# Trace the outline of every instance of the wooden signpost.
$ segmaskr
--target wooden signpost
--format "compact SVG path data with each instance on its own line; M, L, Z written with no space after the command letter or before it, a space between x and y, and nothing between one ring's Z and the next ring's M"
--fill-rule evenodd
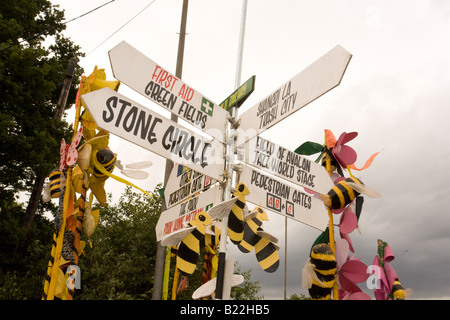
M98 127L129 141L146 149L175 162L186 165L195 170L218 180L222 180L221 172L224 166L223 145L216 140L209 140L158 114L130 99L108 88L105 88L80 96L87 107Z
M110 60L114 77L153 102L163 107L179 117L220 141L223 141L227 122L227 112L222 108L158 64L130 45L127 42L123 41L109 51Z
M319 165L258 135L335 87L339 85L352 55L341 46L337 46L251 108L242 114L237 123L233 122L239 134L234 136L232 129L226 138L228 110L237 119L237 109L254 90L255 76L250 78L226 99L219 106L170 73L159 65L125 42L121 42L109 52L113 72L115 77L150 100L165 108L213 137L209 139L195 133L128 98L108 88L103 89L80 96L98 127L190 169L184 176L175 173L166 186L166 200L168 209L161 214L156 227L157 241L178 231L200 211L214 211L216 217L225 221L234 199L223 199L224 191L217 185L205 190L211 178L223 182L228 186L224 193L230 193L232 172L223 173L232 167L235 147L244 144L245 154L243 167L239 175L239 181L246 184L250 191L245 200L320 230L325 230L329 222L327 210L321 201L300 187L324 194L332 188L333 184L325 169ZM222 236L216 291L216 296L221 300L223 291L223 270L226 246L226 226Z

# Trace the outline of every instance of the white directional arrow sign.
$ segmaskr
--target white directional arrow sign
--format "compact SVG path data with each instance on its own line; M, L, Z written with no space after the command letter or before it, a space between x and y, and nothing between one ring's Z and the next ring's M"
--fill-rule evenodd
M186 201L174 206L166 211L162 212L156 226L156 233L157 241L159 241L166 236L184 228L186 223L194 219L196 214L202 211L207 212L216 204L221 202L221 198L222 192L219 187L213 187L204 192L203 192L196 196L191 198Z
M109 51L109 56L114 77L142 95L147 98L170 111L174 114L207 133L222 142L224 137L227 121L228 112L182 81L158 64L124 41Z
M277 123L305 106L322 95L339 85L352 55L340 46L336 47L320 58L258 103L245 112L240 116L239 139L239 145L271 127Z
M105 88L80 96L87 107L98 127L129 141L146 149L175 162L185 165L194 170L219 180L224 179L221 175L224 169L223 150L223 144L215 140L209 140L158 114L130 99L108 88Z
M248 164L262 169L284 179L308 189L312 190L321 194L326 194L334 185L325 168L321 165L270 141L259 136L257 136L248 141L244 147L244 161Z
M289 184L268 174L248 166L244 164L239 181L247 185L251 192L246 197L246 201L250 202L263 207L276 213L286 216L320 230L324 231L328 224L328 212L322 201L312 195L293 187Z

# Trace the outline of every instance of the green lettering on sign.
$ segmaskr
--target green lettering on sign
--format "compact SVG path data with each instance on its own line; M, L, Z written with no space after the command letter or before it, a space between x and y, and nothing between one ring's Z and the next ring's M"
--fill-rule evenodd
M252 76L243 84L229 96L220 104L221 107L228 111L233 107L235 106L240 107L243 103L254 90L255 86L255 77L257 76Z

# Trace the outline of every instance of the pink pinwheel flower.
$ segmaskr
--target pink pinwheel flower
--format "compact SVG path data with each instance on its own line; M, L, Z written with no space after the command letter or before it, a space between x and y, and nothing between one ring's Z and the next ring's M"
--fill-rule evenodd
M346 239L341 239L337 241L335 246L336 250L336 258L338 271L337 276L338 282L342 291L345 291L351 294L357 292L361 292L361 290L357 284L361 282L366 281L369 276L366 271L367 269L367 265L357 259L348 256L349 250L349 245Z
M390 262L395 259L395 257L389 245L386 245L384 252L384 270L381 266L380 259L378 255L374 257L373 265L378 266L379 286L374 292L374 294L377 300L386 300L387 295L392 292L392 287L394 282L398 277L397 273L391 265L390 267Z
M352 132L348 133L344 132L340 136L333 148L332 153L335 158L339 163L342 167L346 168L348 164L349 166L355 163L357 156L356 151L352 148L344 144L354 139L358 134L357 132Z

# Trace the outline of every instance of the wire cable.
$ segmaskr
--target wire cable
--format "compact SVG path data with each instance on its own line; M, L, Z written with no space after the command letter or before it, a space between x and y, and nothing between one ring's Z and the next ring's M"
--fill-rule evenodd
M99 44L92 50L88 53L86 55L82 60L92 53L94 51L97 49L112 37L123 28L127 25L144 11L157 0L153 0L152 2L147 5L140 11L134 16L119 28L115 31L109 36Z
M53 27L53 28L45 30L30 37L14 43L4 48L0 49L0 53L1 52L15 46L33 39L37 37L45 34L57 28L58 27ZM60 24L65 25L76 20L89 14L115 1L116 0L112 0L99 6L79 16L67 21L61 22L63 23Z

